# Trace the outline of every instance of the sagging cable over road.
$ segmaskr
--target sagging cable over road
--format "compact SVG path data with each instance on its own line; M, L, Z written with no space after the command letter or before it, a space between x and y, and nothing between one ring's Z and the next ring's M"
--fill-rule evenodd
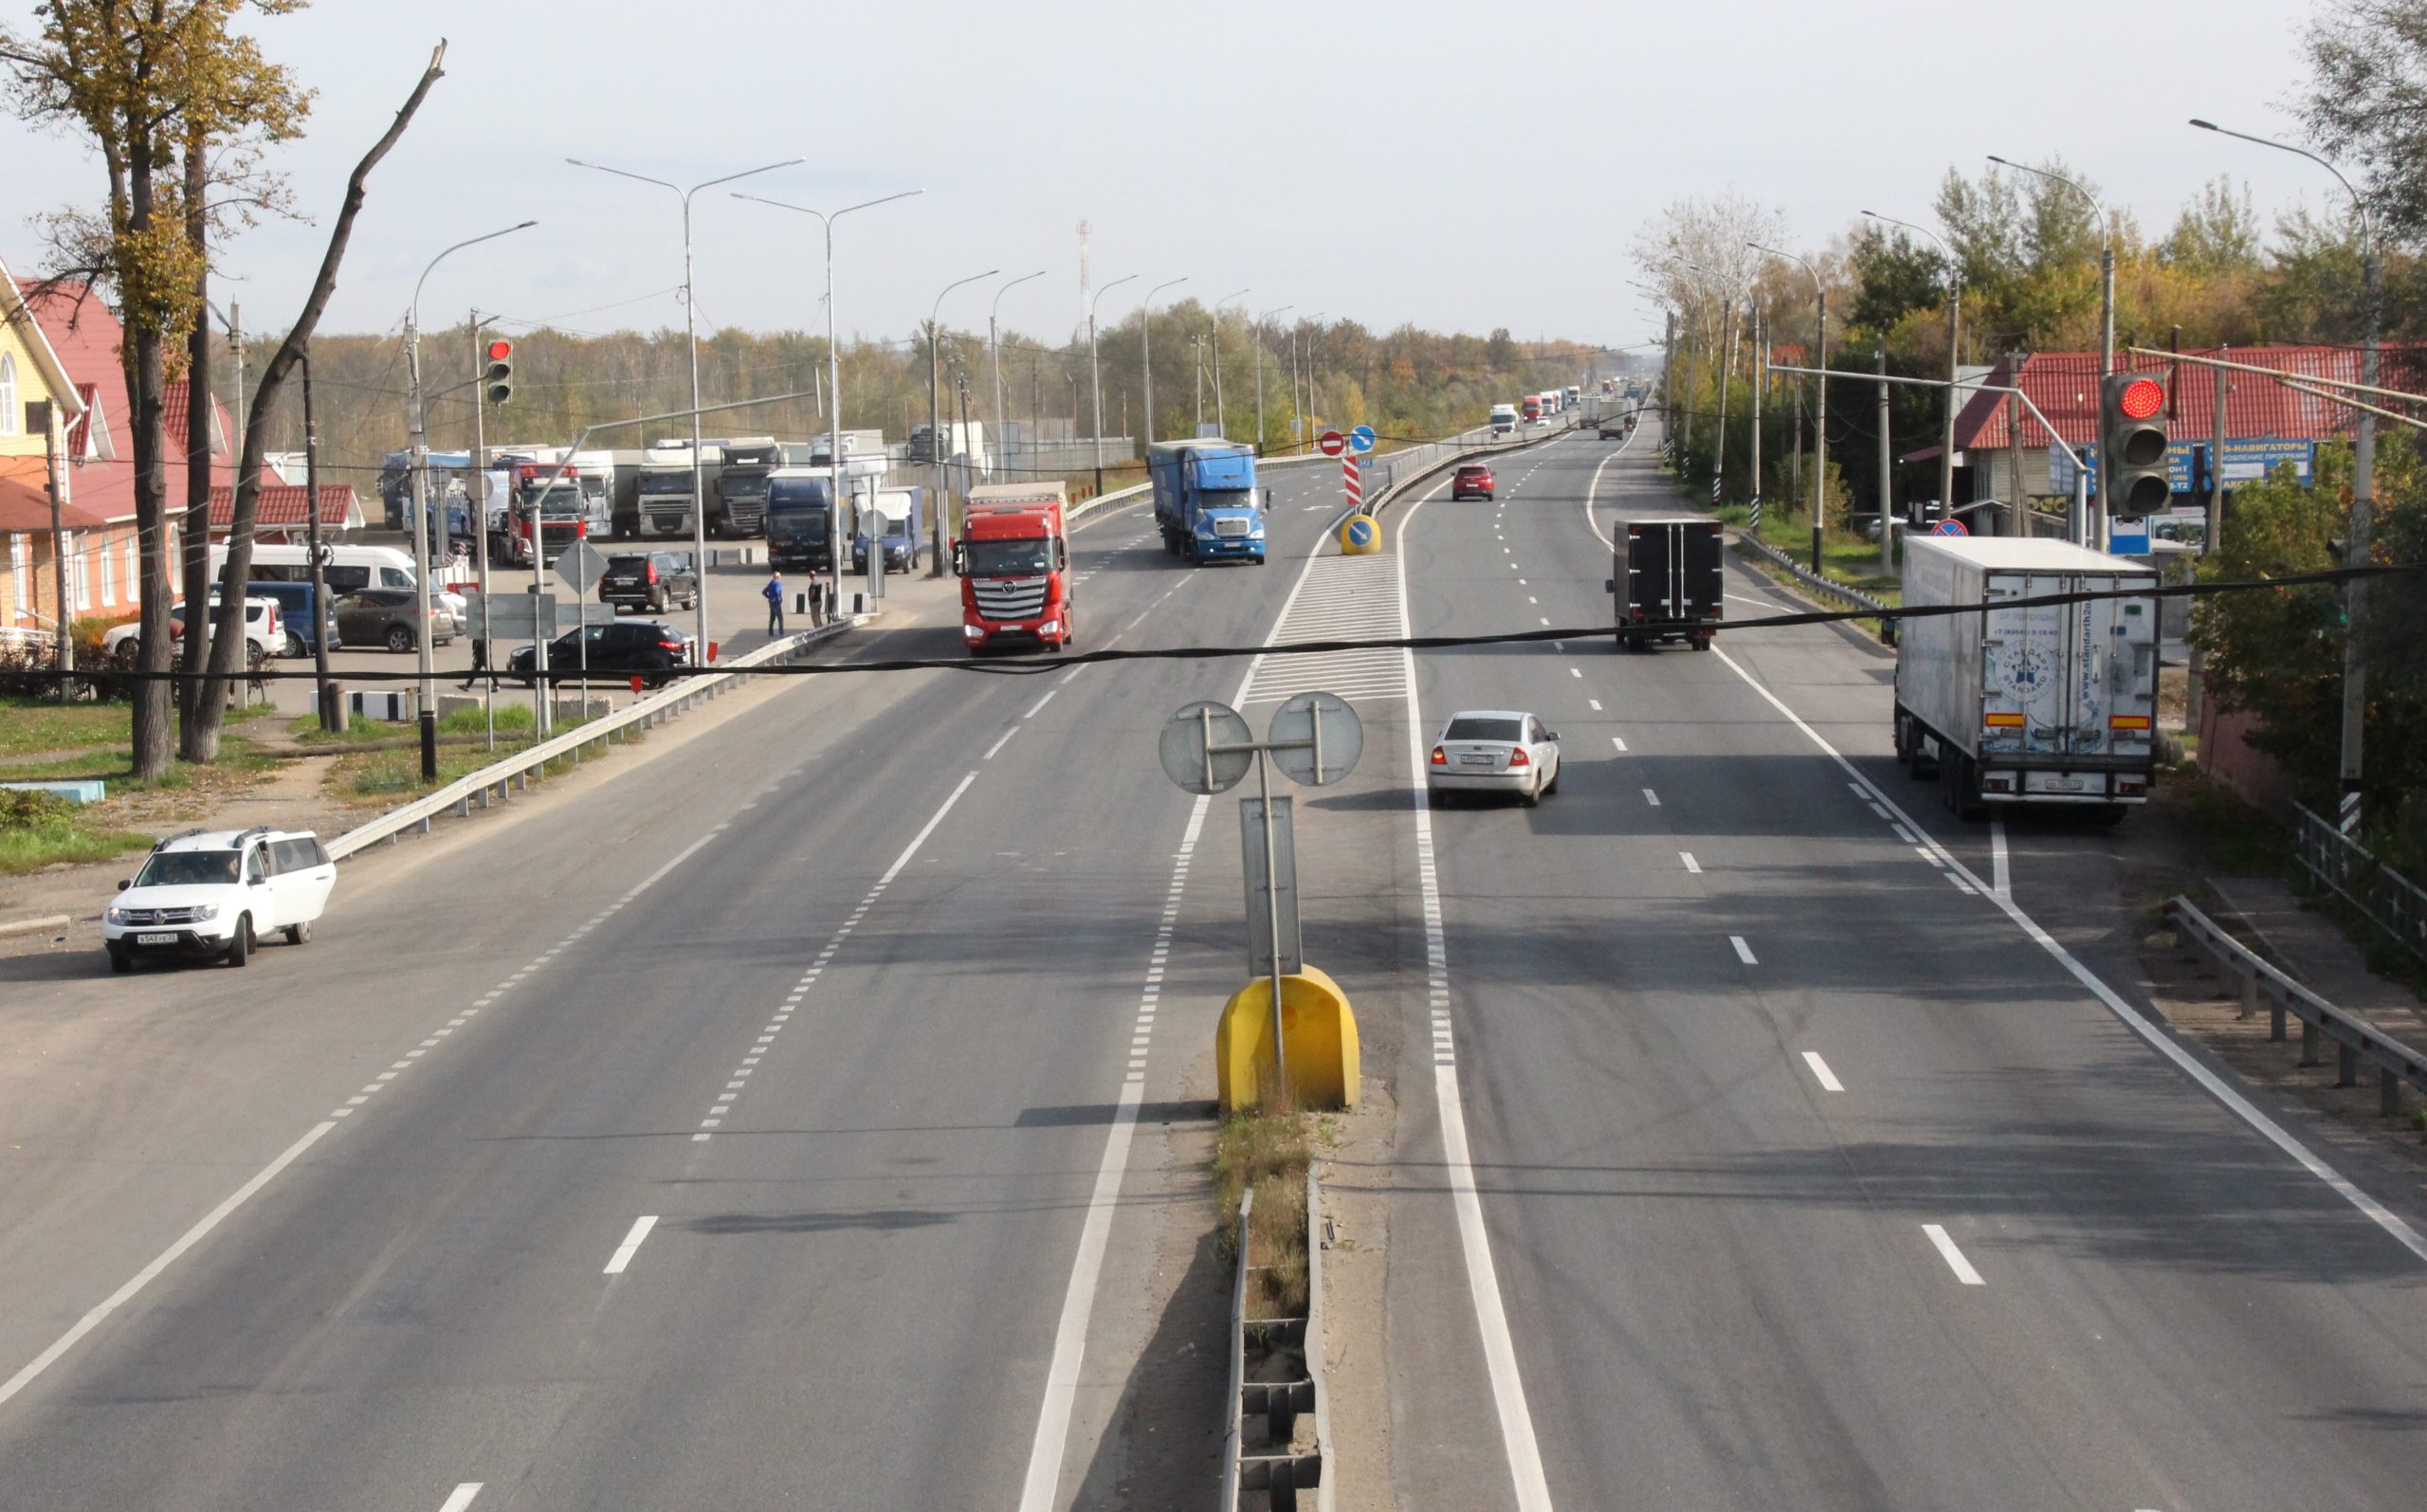
M746 668L752 676L822 676L937 669L995 675L1029 676L1102 664L1159 661L1213 661L1247 657L1309 655L1370 649L1439 649L1591 639L1626 633L1657 635L1670 632L1718 633L1874 620L1889 628L1903 620L1985 612L1980 605L1952 604L1922 607L1799 611L1724 621L1636 621L1476 634L1313 640L1254 646L1187 646L1099 650L1038 658L901 658L850 663L768 664ZM2366 579L2427 575L2427 562L2331 569L2259 579L2069 592L1998 600L1998 610L2128 599L2196 598L2227 593L2337 586ZM178 681L178 672L42 670L10 671L9 678L52 683L64 680ZM348 672L352 682L398 682L418 678L414 670ZM261 682L311 679L312 671L264 670L252 676ZM593 680L602 683L617 681L611 673Z

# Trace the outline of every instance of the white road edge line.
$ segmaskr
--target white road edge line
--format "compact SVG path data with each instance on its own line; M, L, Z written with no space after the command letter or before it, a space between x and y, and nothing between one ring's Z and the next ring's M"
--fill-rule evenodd
M59 1339L0 1386L0 1405L10 1400L118 1309L127 1303L337 1125L334 1120L317 1124L212 1210L114 1293L87 1312Z
M903 850L882 876L875 885L880 888L887 886L913 857L979 774L974 769L966 774Z
M658 1220L656 1215L644 1215L637 1218L619 1246L611 1255L602 1273L608 1275L622 1274Z
M1991 820L1990 832L1994 894L1999 898L2010 899L2011 895L2008 847L2004 821L2000 818Z
M1679 856L1685 868L1688 873L1700 874L1703 869L1691 852L1680 851Z
M1984 1280L1967 1260L1943 1226L1935 1224L1924 1224L1923 1230L1962 1285L1973 1286L1985 1285Z
M468 1507L484 1487L484 1483L462 1483L456 1485L441 1506L440 1512L462 1512Z
M1822 1087L1829 1092L1843 1092L1845 1088L1817 1051L1802 1051L1802 1057Z
M1870 782L1840 752L1723 649L1714 646L1713 653L1854 780L1850 785L1868 799L1885 804L1897 817L1920 831L1949 869L1990 899L2008 918L2121 1021L2227 1109L2324 1183L2419 1260L2427 1263L2427 1237L2360 1188L2127 1005L2124 999L2015 903L2010 896L1995 891Z
M1470 1158L1456 1062L1436 1057L1434 1079L1444 1157L1470 1292L1519 1512L1550 1512L1553 1504L1500 1290ZM1401 647L1407 701L1410 774L1425 771L1423 725L1412 648ZM1410 506L1399 521L1400 551L1394 553L1402 637L1411 634L1405 565L1409 526L1415 513L1441 491L1438 485ZM1411 782L1410 795L1420 857L1432 853L1431 812L1424 786ZM1423 910L1428 920L1442 918L1437 877L1424 877Z

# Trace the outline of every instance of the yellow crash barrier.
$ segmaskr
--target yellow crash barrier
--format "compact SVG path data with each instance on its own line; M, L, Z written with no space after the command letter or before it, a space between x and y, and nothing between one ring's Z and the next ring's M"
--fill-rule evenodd
M1382 549L1382 532L1378 521L1370 515L1359 513L1348 516L1341 523L1339 533L1340 547L1343 555L1362 555L1378 553Z
M1293 1104L1305 1110L1352 1108L1357 1105L1361 1074L1359 1038L1350 1004L1337 984L1322 970L1307 965L1301 974L1282 977L1282 1029ZM1218 1023L1215 1047L1219 1104L1226 1113L1254 1107L1272 1078L1270 979L1261 976L1237 992L1227 1003Z

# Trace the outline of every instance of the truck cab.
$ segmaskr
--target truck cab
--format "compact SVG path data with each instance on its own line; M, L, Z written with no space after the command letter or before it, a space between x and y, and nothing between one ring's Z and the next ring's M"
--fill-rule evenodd
M965 644L971 654L1038 645L1058 652L1075 637L1074 586L1067 533L1068 486L1058 482L981 485L971 489L964 513L963 536L952 547L961 584Z
M765 509L765 526L771 566L775 569L824 573L833 568L833 512L830 479L824 467L787 466L769 474Z
M1489 418L1490 431L1495 436L1512 435L1519 422L1517 407L1511 404L1496 404L1491 407Z
M1149 449L1148 462L1156 516L1168 554L1186 556L1194 565L1219 560L1250 561L1261 566L1267 559L1264 499L1256 484L1252 446L1213 438L1155 443Z
M785 461L783 446L772 438L755 438L727 443L723 449L723 465L715 484L722 508L722 534L729 536L752 536L763 533L770 475Z

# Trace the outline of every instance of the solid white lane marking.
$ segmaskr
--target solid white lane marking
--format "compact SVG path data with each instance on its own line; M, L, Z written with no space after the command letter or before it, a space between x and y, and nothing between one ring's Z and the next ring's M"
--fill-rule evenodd
M658 1220L656 1215L643 1215L636 1220L605 1266L603 1273L609 1275L622 1274Z
M1622 738L1613 736L1612 740L1616 751L1622 754L1628 752L1628 745Z
M1692 853L1682 851L1678 853L1686 870L1689 873L1700 874L1703 869Z
M2126 1004L2125 1000L2005 895L1997 894L1943 847L1936 847L1944 865L1978 891L1986 893L2007 917L2116 1017L2226 1108L2351 1205L2421 1262L2427 1262L2427 1237L2359 1188ZM1908 824L1913 822L1885 794L1872 788L1852 762L1727 653L1715 646L1712 653L1853 779L1848 786L1865 798L1884 803Z
M1901 824L1895 824L1891 823L1891 827L1900 840L1908 845L1919 844L1916 835Z
M440 1512L465 1512L483 1488L484 1483L462 1483L455 1487L441 1506Z
M1645 787L1642 792L1648 806L1656 808L1661 806L1660 800L1654 789Z
M1817 1051L1802 1051L1802 1056L1817 1081L1824 1089L1831 1092L1844 1092L1844 1087Z
M1992 857L1992 883L1995 895L2000 898L2011 898L2011 893L2007 839L2004 821L2000 818L1991 820L1990 831Z
M876 885L880 888L888 885L914 856L976 779L978 774L975 770L968 772L904 849L881 877Z
M1015 724L1006 731L986 752L981 759L990 760L1018 731L1020 727Z
M1984 1285L1983 1279L1968 1261L1942 1225L1925 1223L1923 1230L1962 1284L1968 1286Z
M0 1405L8 1402L115 1311L128 1302L338 1124L322 1120L231 1193L115 1292L86 1313L62 1336L0 1386Z
M1447 1042L1447 949L1430 808L1423 784L1411 782L1409 794L1415 831L1428 951L1436 981L1434 1083L1444 1157L1467 1274L1518 1512L1550 1512L1553 1504L1503 1302L1471 1163L1456 1060ZM1413 649L1402 647L1410 774L1425 770L1423 722ZM1404 550L1394 555L1401 636L1411 634ZM1403 543L1414 516L1441 490L1438 485L1411 504L1399 526Z
M1756 965L1758 962L1754 954L1744 938L1741 936L1731 935L1729 940L1741 961L1747 965Z

